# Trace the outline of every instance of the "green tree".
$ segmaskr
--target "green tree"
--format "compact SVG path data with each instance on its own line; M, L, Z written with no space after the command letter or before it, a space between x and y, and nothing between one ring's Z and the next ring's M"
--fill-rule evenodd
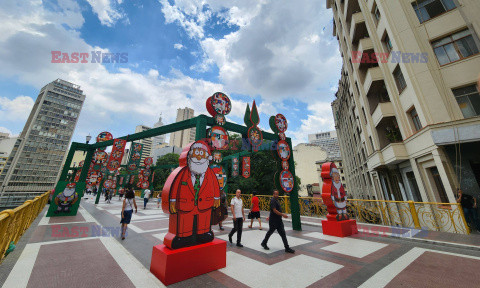
M172 168L163 168L158 166L167 165L177 165L178 167L179 161L179 155L174 153L169 153L160 157L159 157L153 170L155 174L153 185L155 191L162 190L165 183L169 175L171 174Z

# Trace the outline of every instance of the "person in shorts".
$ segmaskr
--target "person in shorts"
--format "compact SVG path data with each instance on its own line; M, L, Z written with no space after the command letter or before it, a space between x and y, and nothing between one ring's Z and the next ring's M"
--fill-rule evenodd
M255 191L254 190L253 195L251 200L251 204L250 213L248 214L248 218L251 219L251 222L249 226L247 227L252 228L254 219L258 219L259 225L259 229L262 230L262 226L260 214L259 203L259 199L257 196L257 192Z
M123 241L125 238L127 227L131 220L133 212L133 207L135 207L135 213L137 213L137 204L136 204L134 192L132 190L128 190L128 191L125 196L123 203L121 215L121 219L120 223L122 224L121 229L122 232L121 237Z

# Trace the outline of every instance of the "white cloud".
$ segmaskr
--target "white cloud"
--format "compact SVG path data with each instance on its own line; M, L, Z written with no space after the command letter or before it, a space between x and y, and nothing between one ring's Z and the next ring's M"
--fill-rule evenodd
M0 132L4 133L8 133L8 134L12 135L12 133L8 128L4 127L0 127Z
M301 124L299 128L295 130L288 133L292 137L292 141L294 146L300 143L308 142L308 134L312 134L317 133L321 131L328 131L335 130L334 120L332 116L331 103L327 102L316 102L308 107L309 112L310 112L307 118L301 120Z
M98 17L102 25L108 26L110 27L114 25L117 21L121 19L125 19L126 23L129 23L129 21L125 13L124 13L119 9L114 1L110 0L86 0L91 6L93 11ZM117 4L122 4L123 1L117 1Z
M30 97L26 96L18 96L17 98L11 99L4 97L0 97L0 118L3 121L13 122L24 121L27 119L34 104L34 100Z
M178 43L175 43L174 46L175 49L180 50L185 49L185 48L182 44Z

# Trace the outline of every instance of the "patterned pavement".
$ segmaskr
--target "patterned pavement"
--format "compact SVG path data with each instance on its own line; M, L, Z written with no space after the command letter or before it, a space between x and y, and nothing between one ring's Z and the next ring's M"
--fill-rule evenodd
M478 287L477 281L480 277L480 244L478 235L460 235L367 225L359 225L360 231L355 237L339 238L322 234L320 219L302 216L302 231L293 231L289 222L285 221L289 245L296 250L296 254L285 254L280 236L274 233L268 244L271 250L264 250L260 245L268 227L266 220L267 212L262 212L263 231L258 229L258 221L251 230L245 222L242 237L243 248L227 244L227 267L219 270L174 284L169 287L401 287ZM142 199L137 199L138 213L134 214L125 241L120 239L120 222L121 201L114 199L109 203L93 204L95 199L91 196L83 200L77 216L45 218L46 209L22 238L16 250L7 257L0 266L0 287L165 287L149 271L152 247L161 243L168 227L168 216L158 208L156 202L151 200L144 211ZM227 235L233 226L230 218L224 222L225 231L213 226L216 237L223 240L229 240Z

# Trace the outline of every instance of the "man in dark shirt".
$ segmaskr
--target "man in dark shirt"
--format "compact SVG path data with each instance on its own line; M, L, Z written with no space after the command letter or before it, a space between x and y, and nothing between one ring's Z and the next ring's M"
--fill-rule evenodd
M477 230L480 231L480 224L478 220L478 214L476 209L477 207L476 198L472 196L467 194L463 194L462 189L457 190L458 194L457 203L461 203L466 221L471 228L476 227Z
M264 239L261 244L261 245L265 250L269 250L267 243L271 235L277 230L277 231L281 237L285 247L285 252L290 253L294 253L295 251L289 247L285 232L284 225L281 217L288 218L288 215L281 212L281 207L278 201L279 194L278 190L273 190L273 196L270 202L269 229Z

